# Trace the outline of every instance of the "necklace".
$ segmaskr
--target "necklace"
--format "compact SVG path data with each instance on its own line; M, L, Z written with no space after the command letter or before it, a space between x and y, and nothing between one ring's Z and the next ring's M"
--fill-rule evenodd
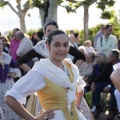
M65 65L63 64L65 63L62 63L64 72L68 75L66 76L70 76L70 75Z
M58 67L64 71L67 75L67 76L71 76L70 75L63 61L62 64L58 66L56 67ZM50 61L54 64L51 60Z

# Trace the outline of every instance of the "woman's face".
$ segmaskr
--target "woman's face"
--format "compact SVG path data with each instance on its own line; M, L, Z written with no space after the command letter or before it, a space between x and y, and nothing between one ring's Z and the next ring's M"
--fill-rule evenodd
M100 57L98 55L94 57L96 58L93 60L97 63L101 62L100 61Z
M78 42L80 39L80 35L78 35L76 39Z
M46 27L46 31L44 33L46 37L47 37L52 30L56 29L56 26L53 25L49 25Z
M7 44L7 40L4 38L2 38L3 45L6 45Z
M2 40L0 40L0 54L3 50L3 47Z
M91 53L88 53L86 56L86 62L89 63L93 61L93 59Z
M50 53L50 58L51 60L56 62L60 62L65 58L66 58L67 55L69 50L69 44L68 37L66 35L62 34L58 35L56 35L52 37L52 40L50 45L48 45L48 49Z
M88 47L92 46L91 45L89 42L85 45Z
M38 38L37 33L34 33L33 38L37 40Z

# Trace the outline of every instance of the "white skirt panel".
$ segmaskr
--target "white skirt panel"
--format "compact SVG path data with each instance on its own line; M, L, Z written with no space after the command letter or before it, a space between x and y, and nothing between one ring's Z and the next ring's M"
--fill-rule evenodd
M65 120L65 118L63 112L60 110L54 110L55 115L54 118L50 119L47 120ZM78 115L79 119L80 120L86 120L86 119L82 113L77 110Z

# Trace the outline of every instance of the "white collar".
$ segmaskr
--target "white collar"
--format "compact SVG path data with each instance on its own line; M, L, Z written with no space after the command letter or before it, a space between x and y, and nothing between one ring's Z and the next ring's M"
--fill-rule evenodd
M78 68L74 65L70 59L66 58L67 59L63 60L71 65L71 67L74 77L74 81L72 84L69 79L69 78L65 72L61 69L55 65L48 59L42 59L38 62L36 62L36 63L32 69L34 71L40 72L44 77L48 78L48 79L56 84L60 85L61 86L62 86L67 89L67 94L66 96L67 102L68 111L70 112L71 107L71 103L75 100L76 100L76 95L75 97L76 92L76 88L77 82L79 79L79 73ZM70 88L68 89L66 88Z

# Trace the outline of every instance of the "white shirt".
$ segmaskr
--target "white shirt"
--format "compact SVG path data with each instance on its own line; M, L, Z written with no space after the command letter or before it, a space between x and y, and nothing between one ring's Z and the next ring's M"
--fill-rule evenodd
M88 47L86 45L85 50L86 48L86 54L88 54L90 52L95 52L95 51L92 46Z
M102 38L102 42L101 41L101 37L99 38L98 38L96 47L97 51L99 51L105 53L107 56L108 57L112 49L117 49L117 38L113 35L109 35L107 41L105 35L103 35ZM100 44L102 43L102 45Z
M22 77L16 82L12 88L6 95L10 95L14 97L16 100L22 104L25 104L26 102L26 98L27 96L36 92L40 90L45 87L45 85L44 76L39 73L35 71L29 71L26 75Z

